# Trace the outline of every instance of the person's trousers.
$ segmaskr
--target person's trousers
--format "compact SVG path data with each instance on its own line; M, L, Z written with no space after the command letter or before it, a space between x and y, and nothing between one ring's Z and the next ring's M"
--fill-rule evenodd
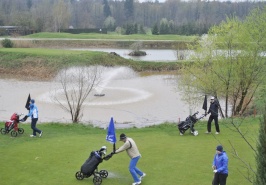
M214 119L216 130L216 132L220 132L219 126L218 123L218 116L216 116L210 115L207 125L207 128L208 132L211 132L211 123Z
M228 176L228 174L215 173L212 185L226 185L226 180Z
M140 157L139 155L138 157L132 158L130 162L129 169L130 172L134 180L134 182L139 182L140 180L138 176L138 175L141 176L143 175L143 172L135 166L137 165L137 164Z
M41 131L41 129L40 131L37 127L36 129L36 123L37 125L38 118L32 118L31 125L31 127L33 131L33 135L36 136L36 132L38 132L40 135Z

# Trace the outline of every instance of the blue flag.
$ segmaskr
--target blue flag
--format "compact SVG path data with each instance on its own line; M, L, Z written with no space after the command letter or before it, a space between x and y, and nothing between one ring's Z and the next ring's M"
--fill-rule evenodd
M106 140L113 144L117 143L116 142L115 128L113 118L112 116L109 124L107 135L106 138Z

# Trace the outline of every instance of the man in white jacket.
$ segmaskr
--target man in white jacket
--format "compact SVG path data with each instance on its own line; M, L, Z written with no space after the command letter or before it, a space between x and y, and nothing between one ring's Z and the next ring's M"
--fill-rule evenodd
M123 132L120 136L120 141L123 141L124 143L121 147L114 152L115 153L119 153L126 150L129 157L131 158L129 166L129 170L134 180L134 183L131 185L137 185L141 184L141 180L147 175L144 173L139 169L136 166L141 156L138 149L136 144L132 138L128 138ZM139 178L138 176L139 174Z

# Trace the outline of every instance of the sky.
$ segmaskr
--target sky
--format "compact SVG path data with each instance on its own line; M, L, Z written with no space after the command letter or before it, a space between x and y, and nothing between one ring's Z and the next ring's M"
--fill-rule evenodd
M217 0L220 1L228 1L235 2L248 1L246 0ZM143 0L139 0L139 2L146 2L147 0ZM164 2L167 0L158 0L160 2ZM150 1L154 2L157 0L149 0L147 1ZM250 1L258 1L256 0L247 0ZM192 0L191 0L189 1L194 1ZM212 0L211 0L209 1L214 1ZM183 0L185 1L187 0Z

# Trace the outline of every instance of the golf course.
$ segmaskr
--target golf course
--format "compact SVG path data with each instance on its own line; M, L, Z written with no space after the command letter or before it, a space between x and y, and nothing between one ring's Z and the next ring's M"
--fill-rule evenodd
M199 131L199 136L194 136L187 131L184 136L180 136L177 127L177 123L165 123L161 125L144 128L116 129L116 135L118 141L121 133L126 133L128 137L132 137L136 142L143 157L139 160L138 167L144 171L147 175L142 182L143 185L158 184L173 185L171 184L190 185L200 184L205 185L211 184L213 174L211 166L217 144L222 144L229 157L229 169L228 184L233 185L246 185L250 184L244 177L247 173L243 160L254 168L255 164L254 154L248 145L235 130L230 123L233 121L228 119L220 120L221 135L209 134L205 134L207 121L198 122L195 128ZM43 137L29 138L29 136L32 132L29 124L20 123L20 127L26 131L16 137L11 137L10 133L5 135L1 135L0 145L1 149L0 152L2 164L0 177L2 185L12 185L18 184L22 185L31 184L41 185L62 184L66 185L93 184L92 177L77 180L74 175L89 156L91 151L98 150L103 146L107 146L107 154L111 153L113 145L105 140L107 130L76 124L63 124L55 123L39 124L38 128L43 130ZM123 184L130 185L133 179L128 171L129 158L125 152L115 155L107 161L103 161L98 167L99 170L107 170L109 174L107 178L103 180L102 185L119 185ZM251 117L243 120L237 119L233 120L235 124L241 124L241 130L254 146L257 135L259 119ZM232 152L236 150L241 160L235 158ZM116 147L122 146L122 142L117 141Z
M189 130L181 137L177 128L178 121L174 123L164 122L159 125L150 126L139 128L116 129L116 149L123 144L119 139L119 134L124 133L135 140L142 156L137 166L147 174L140 184L147 185L210 185L214 175L212 168L212 163L216 150L216 146L222 144L229 158L229 174L227 180L227 185L247 185L251 184L247 179L251 169L256 169L255 154L251 147L256 148L256 144L260 119L259 115L244 118L226 119L219 118L219 122L221 133L216 136L214 124L212 122L212 134L205 134L207 127L207 120L196 122L195 129L199 132L199 136L193 136ZM70 185L93 184L93 176L78 181L75 176L92 151L98 150L103 146L107 146L107 154L112 152L113 145L106 141L107 130L105 129L79 123L68 124L58 123L40 123L36 126L43 131L42 137L32 138L28 136L32 133L30 122L18 124L26 131L16 137L11 137L10 133L0 135L0 146L1 166L0 185L27 185L31 184L38 185ZM48 82L57 74L60 69L75 66L101 65L106 66L126 66L143 75L149 75L149 73L172 73L177 74L181 64L177 62L156 62L134 61L111 55L107 53L74 51L46 48L30 48L0 48L0 66L1 78L30 81L35 80ZM131 185L133 180L128 170L129 158L125 152L114 155L109 161L104 161L98 166L98 170L108 170L108 177L102 181L102 185ZM45 33L45 35L39 36L44 39L59 37ZM239 131L248 139L248 144L232 123L238 126ZM167 40L178 39L166 36L158 40ZM0 124L0 128L4 127L4 119ZM38 40L33 40L31 44L38 43ZM63 39L70 36L62 34ZM148 37L153 41L157 37ZM189 42L195 38L188 38ZM183 37L180 41L186 40ZM46 43L48 48L50 43Z

